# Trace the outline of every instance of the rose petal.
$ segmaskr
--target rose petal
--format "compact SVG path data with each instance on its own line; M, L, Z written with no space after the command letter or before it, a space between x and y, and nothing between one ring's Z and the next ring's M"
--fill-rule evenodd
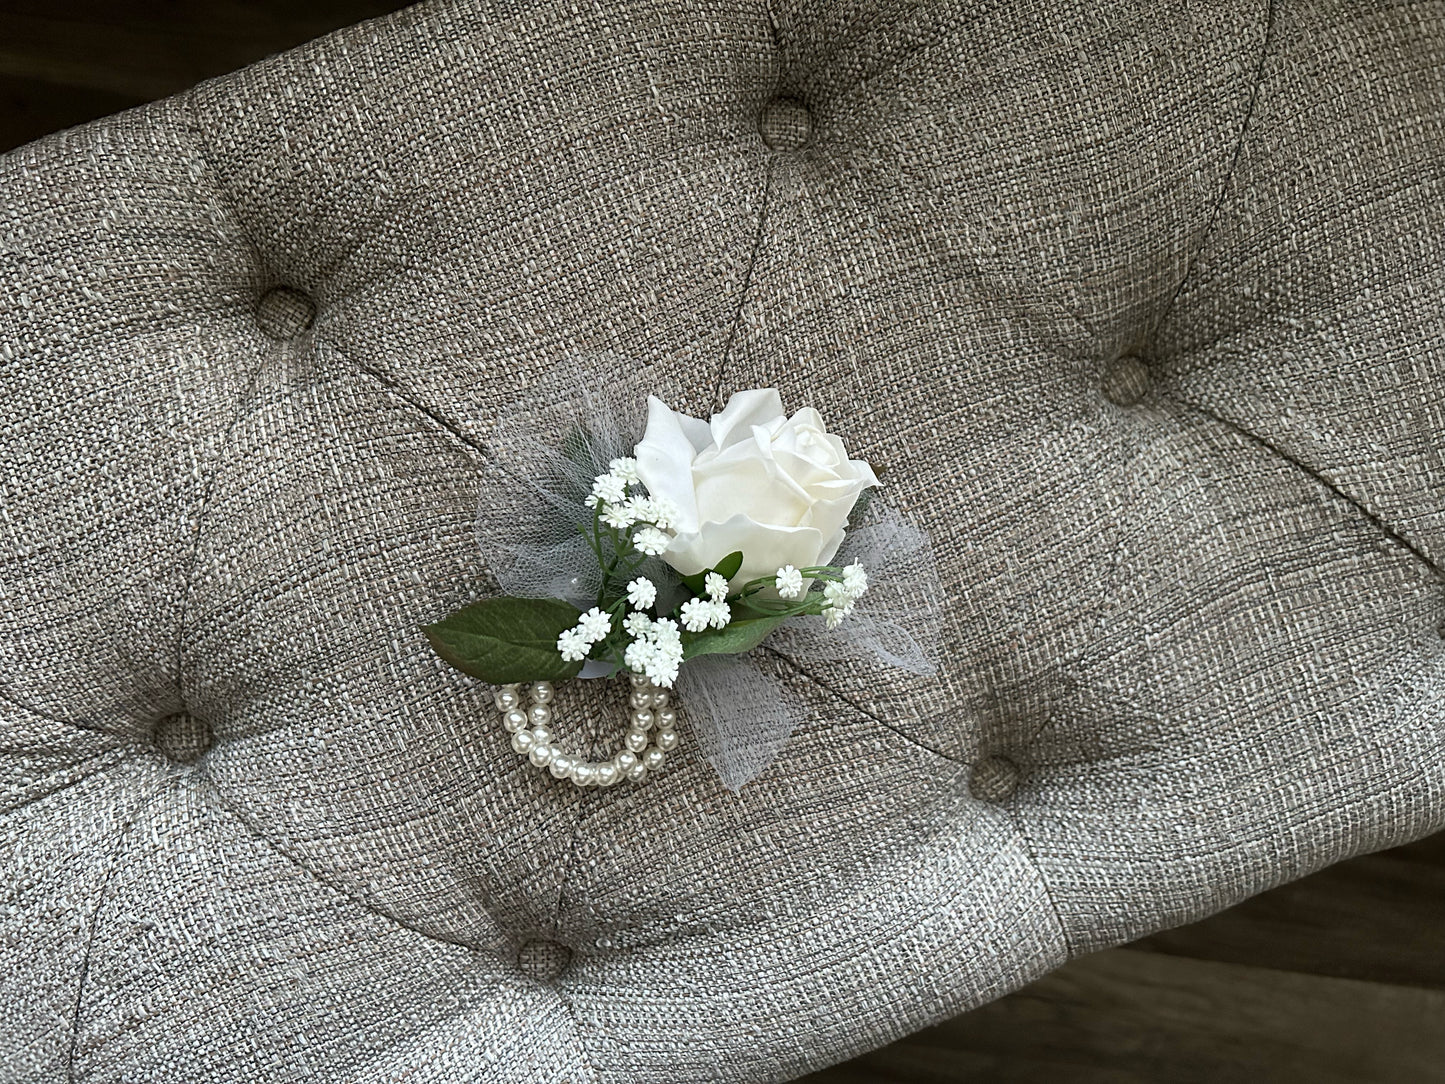
M817 409L808 405L797 410L788 421L788 429L800 429L815 430L820 433L826 432L826 425Z
M844 527L861 491L861 488L838 499L817 501L811 507L807 515L800 520L800 525L812 527L818 529L823 537L829 538Z
M736 515L745 514L757 522L789 526L798 526L813 502L812 496L783 473L774 461L753 454L736 462L716 460L710 463L697 462L692 469L699 523L724 522Z
M781 470L811 494L817 495L815 487L824 483L835 483L847 486L854 484L850 471L848 477L844 477L834 468L813 462L796 452L774 447L773 452L774 458ZM843 465L846 470L846 461Z
M826 565L832 561L845 538L846 532L840 528L821 548L818 557L814 563L818 565Z
M722 523L705 522L699 532L675 537L663 555L664 560L683 575L691 575L713 566L722 558L735 551L743 551L744 559L739 572L730 581L730 592L751 579L775 575L778 568L788 564L801 568L820 563L818 557L825 536L814 527L787 527L759 524L745 515L737 515Z
M743 390L733 394L722 412L712 415L710 422L712 442L720 449L724 449L736 441L749 439L753 425L764 425L771 429L784 418L780 394L776 388Z
M655 396L648 396L649 417L643 439L634 449L639 478L652 497L669 499L678 510L677 528L692 531L697 529L698 513L692 480L692 465L698 450L694 437L707 440L709 433L705 423L674 411Z

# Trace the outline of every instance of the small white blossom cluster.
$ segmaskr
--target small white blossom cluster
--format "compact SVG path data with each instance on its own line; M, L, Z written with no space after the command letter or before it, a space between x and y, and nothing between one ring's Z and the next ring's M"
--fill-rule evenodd
M561 633L558 639L557 647L564 661L581 661L586 659L593 645L607 637L612 629L611 617L598 607L594 607L581 616L576 626Z
M655 684L664 688L672 688L684 655L680 631L676 622L668 618L655 619L639 611L633 611L624 621L624 628L635 638L624 652L624 662L631 672L644 674Z
M824 602L823 613L829 629L834 629L851 613L857 600L866 592L868 584L867 574L862 565L855 562L842 569L842 579L828 581L823 589ZM796 600L804 596L803 576L800 570L790 564L777 570L774 584L780 597L784 599Z
M732 615L731 608L726 602L729 581L717 572L710 572L706 575L704 588L708 599L694 598L683 603L680 613L684 626L691 632L700 632L709 628L722 629L730 622Z
M669 533L678 514L676 507L668 499L629 494L630 486L640 485L636 460L630 456L611 459L608 473L597 476L586 500L587 507L600 510L600 520L608 526L622 531L642 525L633 535L632 544L641 552L649 556L657 556L666 549L672 537Z
M829 629L835 629L844 618L851 614L857 600L866 592L868 584L867 574L862 565L856 562L845 567L842 571L842 581L828 581L823 590L825 601L823 613Z

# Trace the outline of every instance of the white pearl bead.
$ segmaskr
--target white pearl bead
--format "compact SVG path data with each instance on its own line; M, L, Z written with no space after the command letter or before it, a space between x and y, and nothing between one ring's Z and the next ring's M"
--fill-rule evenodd
M586 761L580 761L572 767L571 777L578 786L590 786L596 782L596 766Z
M625 772L626 778L633 782L640 782L647 776L647 769L645 765L639 762L635 764Z
M550 726L552 720L552 711L550 707L544 704L533 704L527 712L533 726L542 727Z
M666 760L666 754L661 748L653 747L647 750L643 757L643 762L649 771L657 771L662 767Z
M654 740L658 748L664 751L671 751L677 747L680 742L679 737L675 731L671 730L663 730L658 732L654 736Z
M506 712L520 705L520 698L515 685L506 685L494 693L494 703L499 711Z
M514 734L530 725L527 713L515 708L506 712L503 717L503 726L509 732Z
M548 767L553 776L560 779L569 775L575 762L574 758L564 753L559 753L552 757Z
M631 768L638 763L638 759L635 753L629 750L624 750L617 753L613 759L621 773L625 774Z
M664 707L655 712L655 717L656 725L662 729L674 729L677 719L677 714L675 709Z
M658 691L653 693L651 698L653 709L659 709L666 708L670 702L669 694L665 691Z
M543 726L533 728L531 732L533 736L534 741L539 744L550 744L553 738L553 734L550 728Z
M539 681L532 684L530 692L532 703L540 705L547 705L553 701L555 693L554 686L549 682Z
M633 709L643 709L648 707L651 702L652 698L651 694L644 690L637 690L632 693L629 698L629 706Z
M596 781L598 786L607 787L614 785L622 778L622 774L616 764L609 761L597 765L596 772Z
M646 748L648 744L648 736L644 731L636 730L631 730L627 735L625 739L625 744L628 750L636 754L641 754Z
M539 767L547 766L553 755L553 747L540 742L535 742L528 753L528 759L535 765Z
M655 722L653 712L644 708L633 712L631 716L632 727L639 730L646 730L651 728Z
M637 689L646 689L651 683L647 676L643 674L632 673L629 675L632 688Z
M519 754L524 754L528 753L535 743L532 735L530 731L523 730L514 733L511 741L511 745L515 752Z

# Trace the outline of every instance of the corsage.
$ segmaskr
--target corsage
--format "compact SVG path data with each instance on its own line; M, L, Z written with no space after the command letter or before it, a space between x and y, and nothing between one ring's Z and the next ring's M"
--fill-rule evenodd
M576 359L531 391L530 407L492 426L475 537L504 594L471 603L423 629L438 655L457 669L495 685L493 700L514 751L553 776L584 787L643 781L663 768L680 744L680 715L729 789L736 790L766 768L806 713L794 695L752 656L760 644L794 665L867 656L918 675L936 671L938 580L928 536L874 494L881 483L869 463L849 456L844 442L811 405L787 415L777 388L741 390L707 420L686 416L649 394L642 425L641 399ZM620 748L599 759L582 756L563 739L564 722L556 717L556 682L624 677L629 723Z

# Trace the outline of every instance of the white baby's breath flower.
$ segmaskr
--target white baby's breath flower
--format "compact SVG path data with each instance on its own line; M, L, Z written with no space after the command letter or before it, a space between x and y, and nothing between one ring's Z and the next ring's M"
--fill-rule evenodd
M680 655L681 636L677 622L670 618L660 618L655 621L651 632L652 638L662 646L677 647Z
M624 651L624 663L630 671L645 674L658 685L670 688L675 680L683 657L680 628L671 618L649 620L645 627L638 625L637 637ZM628 617L646 617L639 614L633 614Z
M853 611L855 597L845 584L834 581L827 584L824 589L825 602L823 612L829 629L834 629Z
M633 539L634 546L641 552L650 556L657 556L665 550L670 542L670 538L665 532L654 527L646 527L636 532Z
M803 594L803 578L799 570L790 564L776 570L775 587L780 597L784 599L797 599Z
M637 609L645 609L654 605L657 597L656 585L650 580L644 577L638 577L629 582L627 589L627 597L630 605Z
M646 676L655 684L664 688L672 688L679 672L679 662L657 653L649 662L645 669Z
M706 594L712 602L722 602L726 598L729 585L728 580L717 572L708 572L704 582Z
M868 584L867 574L863 566L856 562L845 567L842 572L844 585L855 600L866 591Z
M656 655L656 647L648 640L640 638L633 641L624 651L624 662L628 669L637 673L644 673Z
M578 633L591 643L605 639L610 633L612 629L611 619L609 615L598 607L594 607L589 611L582 615L577 626Z
M680 515L677 505L671 500L665 497L649 497L650 522L663 529L668 530L673 528Z
M609 464L610 473L621 479L624 484L634 484L639 482L637 470L637 461L631 457L619 457L611 460Z
M640 496L631 496L622 505L634 523L643 524L653 524L653 518L650 499Z
M601 501L608 503L615 503L623 501L626 496L626 483L615 474L609 473L596 476L592 489L592 495Z
M684 626L688 631L701 632L710 626L712 615L711 608L712 604L701 599L693 598L683 603L680 614Z
M591 644L574 628L566 630L559 635L557 646L562 659L569 662L581 661L586 658Z
M601 503L596 493L590 493L585 499L585 503L588 508L596 508Z
M648 614L637 611L633 611L626 616L623 621L623 628L631 637L643 637L653 624L652 618Z
M727 603L720 600L714 600L709 603L709 624L716 629L723 629L730 621L732 616L730 607Z
M619 504L607 504L601 515L602 522L611 527L619 529L625 529L633 525L637 519L633 512L630 500Z

